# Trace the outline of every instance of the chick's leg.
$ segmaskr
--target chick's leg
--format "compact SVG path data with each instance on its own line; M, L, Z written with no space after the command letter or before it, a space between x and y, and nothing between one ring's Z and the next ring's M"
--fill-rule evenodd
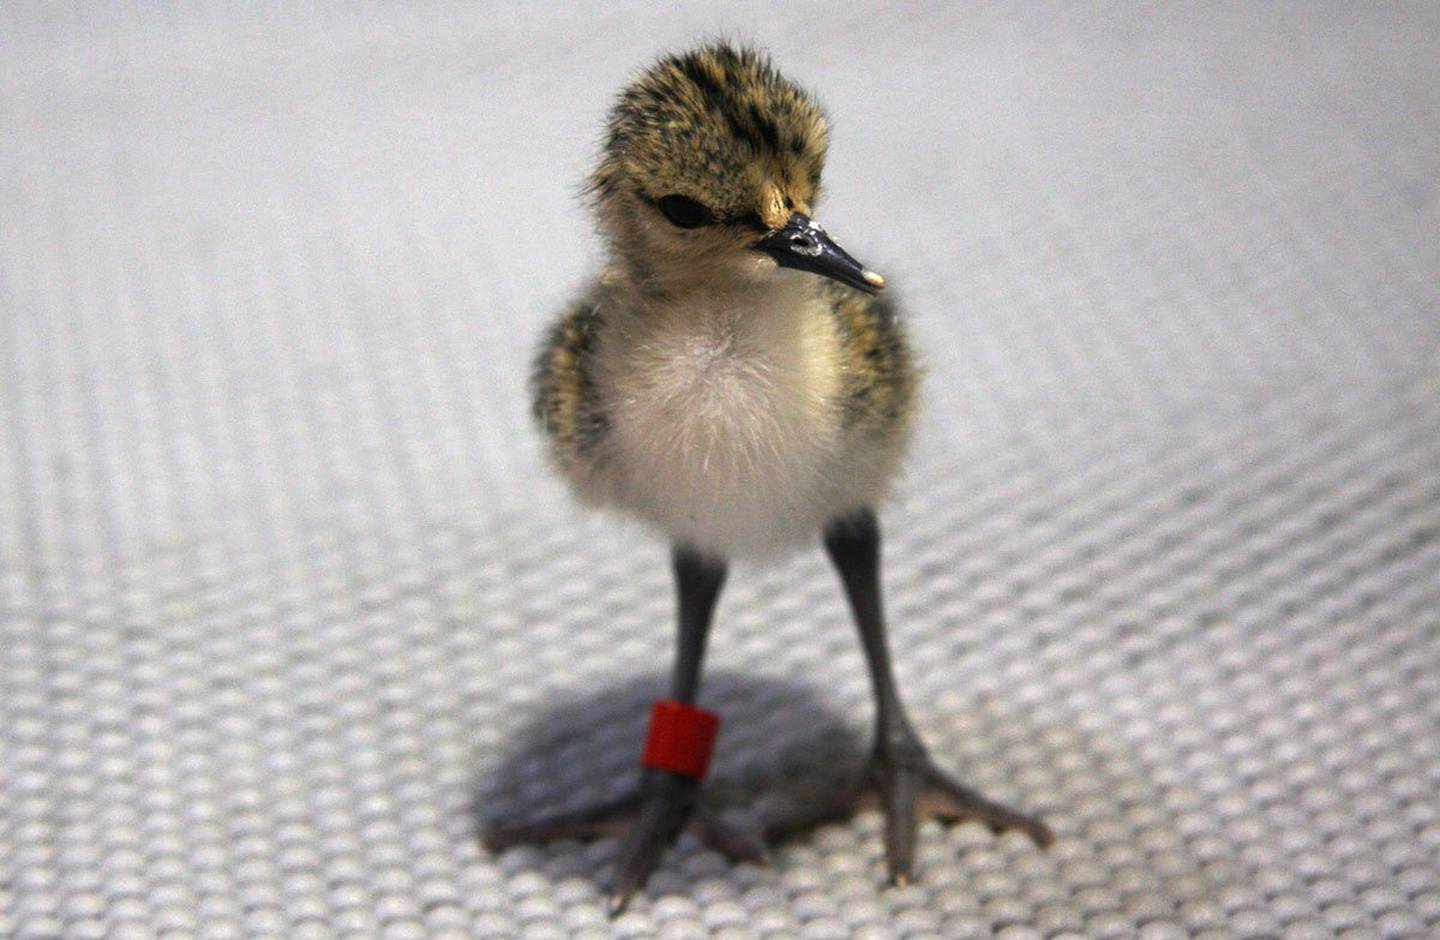
M649 878L664 851L688 823L704 844L736 861L764 861L763 847L722 821L717 815L697 804L700 781L664 770L646 769L642 780L640 813L626 837L617 859L615 883L610 903L612 914L618 914ZM671 682L671 699L693 705L698 693L704 653L714 609L728 570L725 563L682 546L672 551L672 563L678 594L678 632L676 657Z
M610 909L612 916L620 914L653 873L663 853L687 825L705 845L737 861L764 861L764 849L754 840L736 830L698 802L699 781L669 771L645 769L637 794L535 822L490 830L484 840L493 851L524 843L615 835L623 838L616 862ZM714 609L728 569L724 562L679 545L672 551L672 564L678 595L678 628L677 651L671 683L671 699L692 705L698 693L704 653Z
M998 830L1017 828L1043 846L1054 840L1051 831L1039 821L994 802L955 781L934 765L905 713L894 678L887 641L880 582L880 533L875 514L867 509L833 522L825 532L824 543L843 583L860 634L876 700L876 735L865 796L875 797L885 813L885 847L890 880L896 884L907 884L912 875L918 817L929 814L948 821L971 817Z

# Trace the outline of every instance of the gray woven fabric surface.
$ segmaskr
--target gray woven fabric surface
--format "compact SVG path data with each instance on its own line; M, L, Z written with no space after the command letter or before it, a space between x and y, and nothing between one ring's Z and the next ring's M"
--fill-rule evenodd
M642 7L514 11L475 6L186 7L141 4L0 6L0 938L41 938L888 937L1440 937L1440 8L1430 4L1122 7L773 5L653 13ZM581 281L597 250L575 198L610 94L653 53L716 30L754 37L822 97L835 119L825 222L896 285L927 368L924 421L903 487L885 516L897 666L918 723L939 758L976 786L1045 815L1061 836L1049 852L971 824L923 829L919 885L886 891L876 815L828 827L778 852L771 869L734 868L685 839L632 912L610 924L600 904L611 842L485 854L475 834L488 815L538 812L622 788L632 772L645 703L670 659L671 605L663 546L636 527L579 513L547 474L526 410L524 375L540 325ZM750 824L853 765L870 718L867 680L839 591L817 552L734 576L719 613L706 701L726 714L714 797Z

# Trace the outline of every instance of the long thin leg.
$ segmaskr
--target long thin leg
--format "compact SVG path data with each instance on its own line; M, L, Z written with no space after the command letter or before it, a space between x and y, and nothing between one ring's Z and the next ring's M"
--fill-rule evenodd
M831 523L825 533L825 547L842 580L860 634L876 702L877 748L906 747L918 743L899 696L889 653L880 579L880 534L877 520L872 510L865 509Z
M1020 828L1043 846L1054 839L1045 824L989 800L952 780L933 765L905 712L894 677L886 634L880 579L880 530L874 513L868 508L834 521L826 530L823 542L841 578L860 634L876 702L876 733L872 772L886 818L885 843L891 881L897 884L909 883L916 849L917 811L925 810L946 818L976 817L997 829Z
M708 557L689 547L676 545L672 550L671 560L678 600L678 629L677 646L671 686L671 698L686 703L693 703L698 692L705 649L716 603L727 574L725 561Z
M654 870L663 851L673 842L693 811L699 782L670 772L646 769L641 782L642 805L635 824L628 833L617 857L615 883L610 903L611 915L620 913ZM678 595L678 628L676 653L671 682L671 698L693 704L699 689L704 654L714 609L727 572L725 562L705 557L691 548L676 545L672 550L672 567Z
M628 833L617 858L615 884L610 903L611 916L619 914L652 873L662 854L688 822L705 845L733 859L760 862L764 860L763 847L697 804L700 781L666 771L646 770L642 779L640 813L633 828ZM670 697L678 701L692 704L698 693L705 649L715 607L728 570L724 561L678 545L672 551L672 564L678 595L678 634Z
M708 847L736 861L764 862L764 849L755 840L738 831L698 803L699 781L665 771L645 770L637 794L535 822L495 828L486 834L486 844L497 851L525 842L617 835L624 837L617 859L610 908L612 916L619 914L652 873L665 850L687 824ZM677 644L670 689L671 699L693 704L698 694L705 650L714 610L727 573L727 563L682 545L672 548L672 567L677 590L678 612Z

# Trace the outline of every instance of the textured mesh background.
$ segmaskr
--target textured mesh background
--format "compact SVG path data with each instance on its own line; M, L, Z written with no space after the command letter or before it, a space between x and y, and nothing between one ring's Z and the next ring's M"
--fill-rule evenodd
M0 937L41 938L908 937L1440 937L1440 8L1430 4L1040 7L785 5L655 14L640 7L506 11L474 5L225 7L131 3L0 7ZM579 514L545 473L526 412L522 377L540 324L580 282L596 251L575 197L609 95L653 52L717 29L755 36L826 100L835 122L826 224L897 285L928 367L924 424L904 487L885 517L897 665L918 724L937 755L972 783L1044 814L1062 836L1048 853L973 825L924 827L919 885L884 891L877 815L826 828L780 853L772 869L733 868L686 839L630 914L610 925L598 901L613 842L484 854L474 836L486 815L543 811L625 785L646 700L670 660L671 606L663 546L634 529ZM763 571L738 571L720 607L707 700L727 713L715 796L751 822L858 755L869 717L867 680L842 600L817 551Z

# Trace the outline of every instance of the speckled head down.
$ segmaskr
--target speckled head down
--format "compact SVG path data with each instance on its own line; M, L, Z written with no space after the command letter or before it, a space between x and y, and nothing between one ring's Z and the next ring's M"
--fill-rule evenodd
M761 50L716 41L660 59L624 90L609 115L602 157L589 182L603 216L627 208L654 207L662 197L682 195L706 206L714 220L749 230L779 228L793 211L808 212L818 195L828 140L826 121L820 106L810 94L780 74Z

